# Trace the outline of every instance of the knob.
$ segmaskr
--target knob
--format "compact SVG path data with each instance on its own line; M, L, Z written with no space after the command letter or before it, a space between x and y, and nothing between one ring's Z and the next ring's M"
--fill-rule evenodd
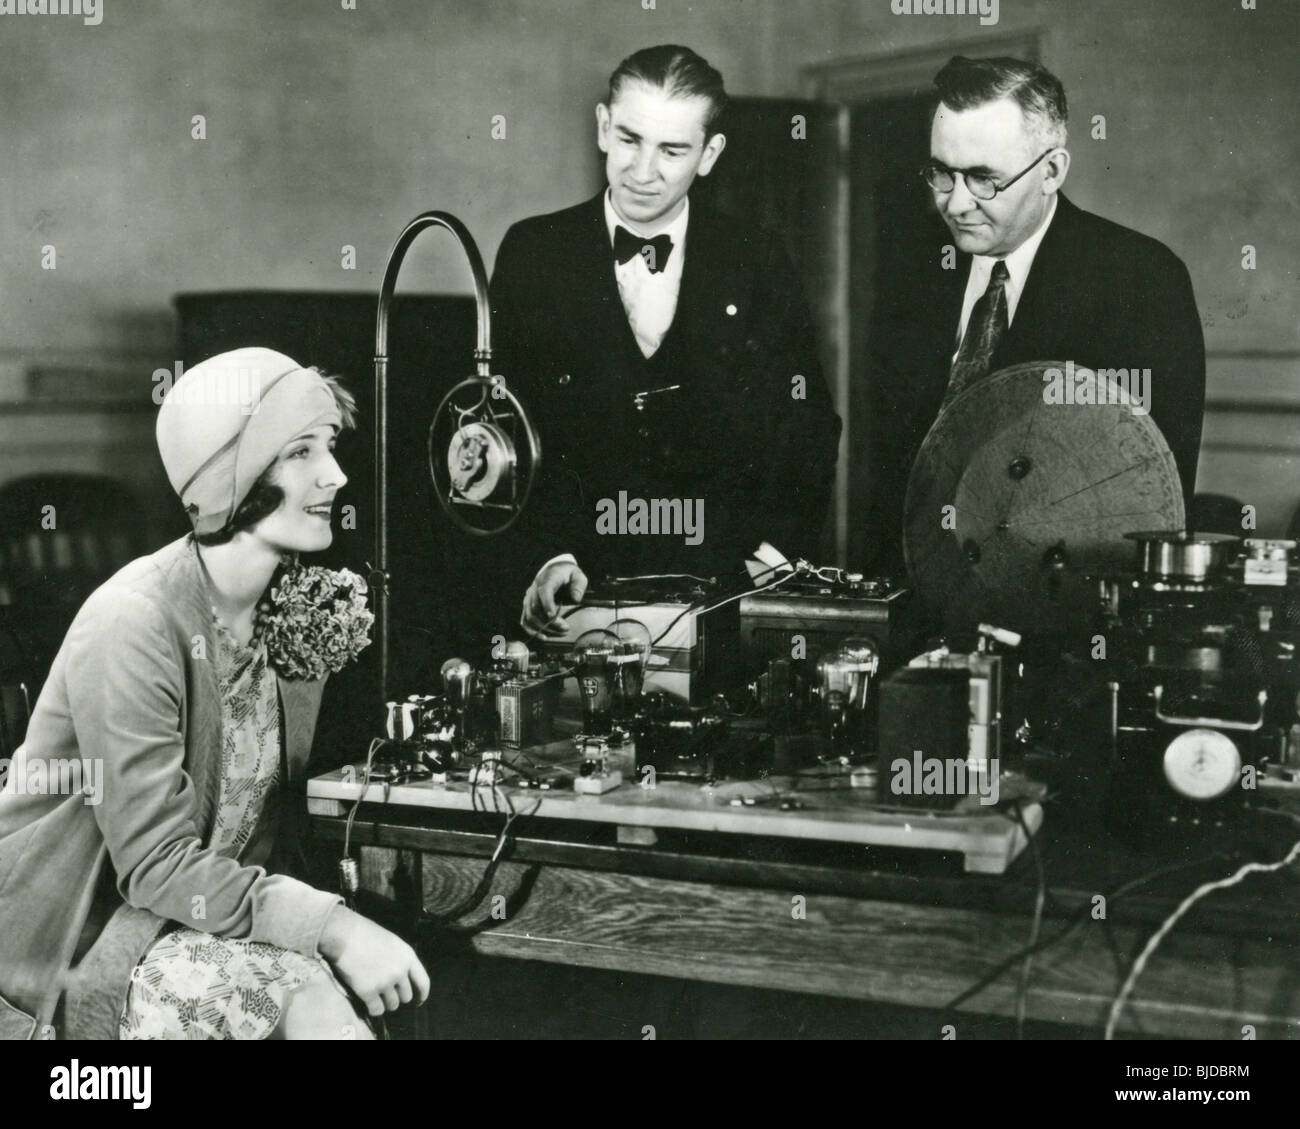
M1032 468L1032 462L1027 456L1018 456L1010 462L1008 469L1009 476L1014 480L1019 481L1026 477Z

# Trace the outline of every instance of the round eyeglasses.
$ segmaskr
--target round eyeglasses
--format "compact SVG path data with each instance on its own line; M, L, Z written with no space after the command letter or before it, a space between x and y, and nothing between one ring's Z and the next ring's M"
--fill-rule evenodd
M921 176L934 192L946 194L954 190L956 176L961 175L968 191L975 199L990 200L1020 179L1050 154L1056 151L1055 147L1044 152L1029 165L1004 183L998 184L996 176L950 168L935 161L928 162L920 171Z

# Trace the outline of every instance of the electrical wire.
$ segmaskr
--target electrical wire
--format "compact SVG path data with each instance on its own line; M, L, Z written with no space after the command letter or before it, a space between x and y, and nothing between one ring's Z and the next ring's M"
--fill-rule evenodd
M463 916L480 903L486 895L508 844L513 842L512 826L517 819L535 814L543 802L539 799L527 812L519 813L506 796L509 811L483 874L473 891L449 910L434 914L422 909L417 919L416 926L446 926Z
M684 618L690 614L704 615L757 590L769 591L802 574L797 568L767 585L756 588L753 582L782 568L790 568L789 563L784 563L765 569L751 578L751 584L717 602L700 606L700 601L689 605L671 621L665 629L651 643L652 648L658 645L676 626Z
M1039 941L1031 947L1022 948L1012 953L975 983L942 1006L941 1011L954 1010L995 983L1010 969L1016 966L1026 955L1041 953L1065 940L1082 924L1090 918L1091 905L1084 905L1064 929L1052 937ZM1204 865L1223 856L1216 854L1160 868L1150 871L1104 895L1105 900L1108 904L1116 901L1136 889L1160 877L1183 870Z
M802 560L793 565L786 561L762 570L750 578L750 583L735 593L713 604L707 604L707 600L696 600L684 608L650 644L651 649L658 645L684 617L692 613L702 615L714 610L757 590L770 590L800 575L819 575L817 569ZM714 580L683 573L671 574L648 574L644 576L619 578L625 580L663 579L683 577L711 584ZM616 616L622 611L643 607L656 606L652 603L621 603L615 599L614 608ZM756 585L761 578L783 569L790 570L786 575L766 585ZM587 605L580 604L569 610L576 610Z
M707 578L687 573L664 573L662 574L645 574L615 578L616 582L623 583L662 579L691 579L710 586L716 582L716 578Z
M463 916L480 903L488 891L507 845L513 842L512 826L516 819L536 814L544 801L539 797L527 811L521 813L515 807L509 793L498 782L494 770L492 784L484 784L476 772L468 782L472 812L489 815L486 801L479 796L480 786L490 789L494 813L506 815L505 822L498 836L491 856L482 876L473 891L450 909L436 914L431 914L421 908L415 922L416 926L446 926ZM498 768L507 767L518 773L518 769L502 760L495 761ZM501 811L500 800L504 800L507 809L505 813Z
M515 750L515 755L521 757L528 762L532 769L536 770L540 770L542 766L529 754L522 748ZM527 773L512 761L505 760L504 753L501 758L501 763L521 777Z
M1300 857L1300 841L1297 841L1283 859L1273 863L1250 862L1244 865L1229 877L1203 884L1187 896L1150 939L1134 963L1111 1008L1104 1034L1104 1040L1112 1040L1125 1004L1150 958L1177 922L1195 903L1216 890L1228 888L1243 881L1249 874L1271 872L1283 869Z
M1030 935L1018 981L1015 1016L1017 1040L1023 1040L1025 1014L1034 949L1038 942L1047 891L1045 872L1037 836L1029 827L1023 815L1020 799L1012 800L1012 811L1025 835L1033 857L1037 879L1037 889Z
M344 842L342 859L346 860L350 859L350 838L354 820L359 807L363 801L368 790L374 755L386 742L384 738L374 738L371 743L368 750L359 794L353 802L346 821ZM385 791L384 802L388 800L388 787ZM346 890L344 894L350 905L351 900Z
M353 802L346 821L343 851L339 866L343 867L351 861L350 840L353 823L357 812L367 793L374 755L387 741L383 738L375 738L370 743L364 768L359 795ZM354 1009L380 1041L389 1041L390 1037L385 1018L381 1016L371 1018L365 1005L351 989L342 985L352 1004ZM354 891L345 880L342 891L347 909L354 910ZM385 783L384 802L388 801L389 783Z
M415 925L445 926L463 916L480 903L488 891L508 844L513 842L512 827L516 819L533 815L540 809L542 802L540 797L527 812L519 813L508 794L494 779L491 788L494 810L501 815L497 794L506 802L507 814L487 866L471 894L449 910L438 914L431 914L421 908ZM374 756L387 742L385 738L374 738L369 746L358 796L352 803L345 826L343 861L350 860L350 839L355 816L368 791ZM377 1036L385 1041L389 1038L386 1022L382 1016L372 1020L358 1000L354 1000L363 1016L373 1029L378 1024ZM477 777L470 781L471 809L487 814L486 803L479 809L477 797L478 782ZM345 886L344 895L348 908L353 908L352 891ZM386 781L383 802L388 801L391 784ZM518 772L516 768L499 760L498 764Z

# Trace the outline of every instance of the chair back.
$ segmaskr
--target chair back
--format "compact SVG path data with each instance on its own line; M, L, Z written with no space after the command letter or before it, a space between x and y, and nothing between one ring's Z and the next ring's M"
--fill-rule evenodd
M0 486L0 605L10 608L38 666L51 660L76 612L90 593L122 566L146 551L147 541L142 512L130 489L103 475L51 474L22 477Z
M39 688L36 672L18 632L5 615L0 615L0 761L8 761L23 741L32 706Z

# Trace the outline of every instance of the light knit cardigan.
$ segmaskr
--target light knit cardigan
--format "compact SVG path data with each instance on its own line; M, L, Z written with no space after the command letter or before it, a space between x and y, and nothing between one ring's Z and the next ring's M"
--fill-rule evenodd
M264 941L314 957L325 918L341 899L287 875L266 872L278 823L271 809L240 861L206 848L219 795L222 739L215 628L195 544L187 537L124 567L85 602L63 641L0 796L0 1038L115 1038L133 968L166 923L174 920L213 934ZM302 777L311 747L324 682L279 681L282 748L291 781ZM34 762L79 761L94 763L102 783L102 802L87 805L84 795L29 794ZM53 1030L55 1010L66 991L62 1030Z

